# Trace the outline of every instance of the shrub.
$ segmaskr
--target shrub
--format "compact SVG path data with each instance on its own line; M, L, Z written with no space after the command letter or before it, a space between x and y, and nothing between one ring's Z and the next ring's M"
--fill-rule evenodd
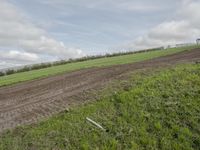
M30 71L32 69L30 67L26 66L16 71L17 73L22 72Z
M10 75L15 73L15 70L14 69L10 69L6 71L6 75Z
M4 72L0 72L0 76L4 76L6 74Z

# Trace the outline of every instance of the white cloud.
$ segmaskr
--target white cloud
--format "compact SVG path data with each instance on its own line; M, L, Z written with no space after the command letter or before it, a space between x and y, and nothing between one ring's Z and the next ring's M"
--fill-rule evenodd
M161 23L149 31L147 34L137 38L134 42L129 44L127 47L137 49L154 48L152 47L171 45L179 43L189 42L193 41L200 36L200 16L199 11L200 7L200 3L199 1L191 0L184 0L180 9L177 11L178 17L176 20L169 21Z
M7 60L12 61L13 61L13 60L22 62L23 61L37 62L39 60L39 56L33 53L30 53L13 50L8 51L4 52L6 51L0 51L0 59L3 60L3 59L9 61Z
M15 67L20 66L23 64L11 63L10 63L6 61L0 61L0 71L10 67Z
M194 28L198 28L199 30L200 26L200 15L199 11L200 7L200 1L194 0L186 0L182 6L182 7L178 13L179 13L180 17L182 17L182 18L190 21L192 27L193 26Z
M83 52L80 49L70 48L65 47L64 43L61 42L56 40L48 35L48 33L44 30L36 26L29 21L27 16L26 16L12 4L5 0L0 0L0 48L1 46L0 53L0 59L4 59L4 61L10 61L11 59L26 62L31 62L39 60L42 60L38 58L38 57L42 55L47 55L55 57L64 59L65 58L72 58L79 57L83 56ZM3 48L10 49L12 49L6 52L2 50ZM15 49L14 51L12 50Z

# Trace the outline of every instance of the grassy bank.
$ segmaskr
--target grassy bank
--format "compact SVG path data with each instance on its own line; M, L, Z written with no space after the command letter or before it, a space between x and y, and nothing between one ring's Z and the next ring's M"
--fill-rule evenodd
M52 149L106 149L110 150L123 149L178 149L176 150L183 149L187 150L194 149L199 149L200 145L200 64L187 65L183 65L150 73L150 72L135 73L129 81L123 82L121 88L116 93L112 88L105 93L112 93L111 96L104 96L99 101L76 108L58 115L48 120L33 126L23 127L5 133L0 136L0 149L7 150L35 149L39 150ZM102 131L86 121L85 117L89 117L98 122L109 131L106 132Z
M187 47L183 48L175 48L163 50L147 52L140 53L128 55L119 56L106 58L97 59L80 62L73 63L57 66L47 68L43 69L30 71L26 72L18 73L6 76L0 77L0 86L4 86L14 84L20 82L36 79L45 77L62 73L86 68L95 67L108 66L120 64L124 64L142 61L154 58L171 54L194 48L194 47Z

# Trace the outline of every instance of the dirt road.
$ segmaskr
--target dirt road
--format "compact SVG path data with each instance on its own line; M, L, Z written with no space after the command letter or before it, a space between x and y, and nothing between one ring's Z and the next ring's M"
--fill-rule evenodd
M182 52L180 53L145 61L131 64L119 65L109 67L97 68L91 68L55 76L43 79L36 80L22 83L12 86L4 87L0 88L0 131L7 129L13 128L19 125L29 124L36 122L42 118L50 116L64 110L71 104L84 101L81 99L73 99L73 96L78 96L84 91L98 87L102 86L109 81L118 77L124 74L126 74L135 70L151 67L155 67L164 66L170 64L175 64L183 62L200 61L200 49L194 49L194 50Z

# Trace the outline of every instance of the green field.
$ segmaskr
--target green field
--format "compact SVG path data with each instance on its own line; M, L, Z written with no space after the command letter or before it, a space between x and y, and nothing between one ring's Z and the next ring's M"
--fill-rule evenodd
M187 64L165 69L157 69L153 71L145 70L133 74L130 80L113 83L113 86L107 87L104 91L101 91L103 96L98 101L85 105L74 108L35 125L17 128L12 131L8 131L0 135L0 149L5 150L22 150L30 149L43 150L52 149L56 150L77 149L102 149L106 150L127 149L145 149L149 150L153 149L174 150L198 150L200 147L200 64ZM98 122L109 131L106 132L102 131L85 120L87 116Z
M195 46L191 47L179 48L175 48L169 49L156 51L146 52L128 55L119 56L115 57L105 58L98 59L81 62L72 63L64 65L56 66L48 68L37 70L30 71L28 72L18 73L6 76L0 77L0 86L4 86L14 84L20 82L36 79L45 77L49 76L63 73L86 68L94 67L109 66L113 65L130 63L137 62L145 60L150 59L161 56L163 56L175 53L189 49L195 48Z

